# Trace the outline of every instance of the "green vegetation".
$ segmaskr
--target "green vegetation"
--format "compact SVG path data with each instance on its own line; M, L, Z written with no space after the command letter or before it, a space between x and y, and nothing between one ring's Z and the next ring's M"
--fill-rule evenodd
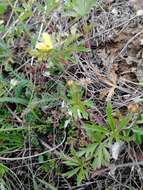
M99 1L91 0L68 0L64 1L56 0L1 0L0 3L0 162L0 189L6 190L19 189L30 189L37 190L48 189L52 190L61 189L72 189L93 180L95 172L110 167L110 165L116 162L112 154L112 146L116 143L122 143L127 147L128 145L138 147L143 144L142 111L134 102L131 102L134 109L129 110L126 106L126 112L114 105L114 97L111 97L110 101L100 100L99 88L92 80L97 73L95 68L95 73L91 70L90 61L92 52L92 48L89 40L96 27L91 20L91 11L97 10L101 9ZM120 151L127 151L124 148ZM121 163L127 162L124 159ZM117 158L121 156L118 153Z

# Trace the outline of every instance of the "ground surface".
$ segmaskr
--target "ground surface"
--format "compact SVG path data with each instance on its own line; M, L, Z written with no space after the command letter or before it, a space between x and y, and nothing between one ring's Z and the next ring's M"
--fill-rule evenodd
M99 190L105 189L126 190L143 189L143 155L142 151L143 137L143 131L142 127L143 121L142 89L143 73L143 2L139 0L105 0L94 1L77 0L73 1L35 0L24 1L20 0L8 0L0 2L0 126L0 181L0 189L16 190L21 189L43 190L70 189L84 190L88 189ZM42 35L46 33L46 38Z

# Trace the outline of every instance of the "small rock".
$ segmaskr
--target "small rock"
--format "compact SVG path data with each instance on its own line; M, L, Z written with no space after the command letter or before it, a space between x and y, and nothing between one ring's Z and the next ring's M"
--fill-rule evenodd
M123 147L124 143L125 142L115 142L111 147L111 154L113 159L117 160L120 153L123 149L124 145Z

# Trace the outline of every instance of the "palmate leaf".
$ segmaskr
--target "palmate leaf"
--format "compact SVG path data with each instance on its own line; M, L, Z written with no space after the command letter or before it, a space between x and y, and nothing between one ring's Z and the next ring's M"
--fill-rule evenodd
M65 17L66 16L79 17L87 16L85 15L89 14L90 11L93 6L96 5L96 0L74 0L70 1L72 0L67 0L65 4L65 8L66 12L64 12Z
M62 162L68 166L77 166L82 165L82 161L79 156L75 149L73 148L72 147L71 152L72 157L68 157L64 154L63 154L62 158L64 161Z
M64 174L65 177L69 178L75 175L76 175L77 180L77 184L80 184L82 180L84 180L88 175L86 164L85 160L81 159L81 157L76 150L73 149L72 148L71 153L73 157L71 158L69 158L65 156L62 158L66 161L62 162L67 165L68 167L69 165L70 170Z
M82 126L86 131L86 132L90 139L91 140L94 142L96 142L101 143L104 138L105 138L109 131L108 130L108 129L103 126L98 125L94 124L86 124Z
M76 167L78 166L78 162L76 158L74 157L68 157L67 155L63 154L62 155L62 159L64 164L71 167L71 166ZM73 155L73 154L72 153L72 155Z
M109 164L110 160L110 155L108 150L107 149L106 145L104 144L100 144L96 150L96 152L94 156L94 160L93 161L92 166L94 169L99 168L101 168L101 166L105 166Z
M75 175L76 175L77 181L78 186L80 183L81 185L81 181L85 179L88 175L88 173L86 169L82 167L78 167L74 169L69 171L64 174L65 177L70 178Z
M90 155L90 157L94 156L94 152L95 152L98 145L98 143L95 143L87 145L87 147L86 148L82 148L81 151L80 150L78 154L83 156L84 154L87 159Z
M94 0L87 0L89 1L85 0L77 0L75 1L75 5L74 9L79 16L84 16L90 12L91 8L95 5L96 1Z
M103 156L104 160L103 158L102 164L106 166L107 165L108 165L110 160L110 156L109 152L106 147L103 146L102 150Z
M93 161L92 166L94 169L99 168L101 168L103 160L103 158L102 149L100 148L99 147L96 151L95 156Z

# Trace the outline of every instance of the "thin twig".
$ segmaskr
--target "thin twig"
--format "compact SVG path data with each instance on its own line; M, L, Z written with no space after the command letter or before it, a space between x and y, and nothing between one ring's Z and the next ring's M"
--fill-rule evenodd
M17 157L9 158L0 156L0 160L9 161L13 161L24 160L38 157L43 155L54 151L60 147L61 146L62 146L66 139L66 132L64 132L64 137L61 143L54 147L52 147L52 148L40 153L34 155L23 157Z

